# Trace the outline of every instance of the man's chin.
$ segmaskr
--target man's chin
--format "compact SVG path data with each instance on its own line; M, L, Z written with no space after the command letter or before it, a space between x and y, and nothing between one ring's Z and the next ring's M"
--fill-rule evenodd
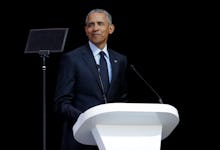
M102 40L99 38L93 38L91 41L95 44L101 44L103 40Z

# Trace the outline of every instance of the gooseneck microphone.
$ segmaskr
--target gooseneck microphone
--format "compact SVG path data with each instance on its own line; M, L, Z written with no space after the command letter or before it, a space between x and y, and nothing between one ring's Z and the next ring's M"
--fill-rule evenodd
M138 76L143 82L144 80L144 82L154 93L158 98L159 99L159 103L163 104L163 101L159 94L153 89L153 88L142 76L135 68L134 65L131 64L130 66L132 69Z
M102 93L105 103L107 103L107 98L105 92L103 83L100 72L100 67L97 63L96 67L98 71L98 75L101 86Z

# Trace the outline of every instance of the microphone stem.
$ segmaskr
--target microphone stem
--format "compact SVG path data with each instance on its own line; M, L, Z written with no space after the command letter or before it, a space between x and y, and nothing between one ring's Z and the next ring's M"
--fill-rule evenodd
M104 87L101 77L100 73L100 69L99 66L97 66L98 74L99 79L101 84L101 88L103 96L105 103L107 103L107 98L105 94Z
M156 94L159 99L159 101L162 105L163 103L162 98L160 96L153 88L149 83L148 85L148 83L140 74L135 68L133 65L130 65L131 67L136 73L140 78L142 80L143 80L146 85Z

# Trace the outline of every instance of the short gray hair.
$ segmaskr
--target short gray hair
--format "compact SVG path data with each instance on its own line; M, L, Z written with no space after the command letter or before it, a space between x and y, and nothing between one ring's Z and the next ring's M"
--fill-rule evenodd
M112 17L110 13L103 9L94 9L92 10L88 13L86 17L85 24L87 24L88 20L88 16L93 13L104 13L106 16L109 24L112 24Z

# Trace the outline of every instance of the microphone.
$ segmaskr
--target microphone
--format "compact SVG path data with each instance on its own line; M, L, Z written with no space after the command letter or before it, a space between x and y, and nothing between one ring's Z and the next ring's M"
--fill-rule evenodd
M102 80L100 72L100 67L97 63L96 67L98 71L98 74L99 80L101 84L101 88L103 96L105 103L107 103L107 99L104 89L103 81Z
M153 88L141 75L135 68L134 65L131 64L130 66L135 73L137 74L140 79L144 81L144 82L153 92L158 98L159 99L159 103L163 104L163 101L159 94L153 89Z

